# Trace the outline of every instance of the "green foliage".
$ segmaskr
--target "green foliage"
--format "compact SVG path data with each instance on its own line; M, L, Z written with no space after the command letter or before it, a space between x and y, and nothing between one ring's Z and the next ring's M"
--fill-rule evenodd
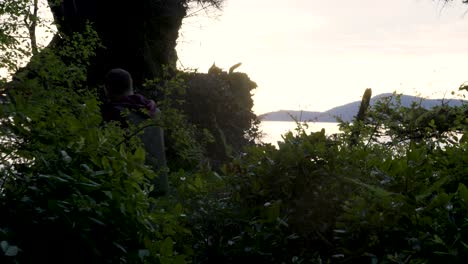
M192 169L200 165L206 154L206 144L213 141L211 134L205 129L199 127L195 124L188 122L190 113L183 112L183 106L185 100L187 85L178 72L175 76L171 76L169 67L164 67L163 76L155 80L147 81L140 92L151 98L155 98L162 113L162 125L165 131L166 151L169 169L170 168L176 171L180 169ZM164 95L164 98L152 95L155 93Z
M96 92L93 87L85 87L88 66L99 44L98 37L89 25L81 35L61 36L64 49L44 50L29 63L27 71L19 71L8 85L8 100L1 103L0 153L0 263L238 263L247 259L263 263L463 263L468 257L468 171L467 106L451 107L444 105L428 110L417 104L403 108L396 94L376 104L353 123L340 123L342 133L328 137L324 131L306 134L303 123L295 131L285 134L278 148L268 144L252 145L257 133L251 92L256 86L245 73L235 73L236 64L227 73L214 66L208 74L188 73L169 74L169 70L159 79L148 81L142 92L158 101L163 113L162 124L166 132L171 188L170 196L156 199L149 196L158 173L146 166L144 149L133 131L123 131L114 124L102 125ZM8 45L11 40L3 33L0 42ZM218 160L215 171L207 159ZM153 95L156 90L162 98Z
M0 254L0 263L82 263L86 262L101 263L185 263L188 259L184 248L175 242L191 234L179 223L180 213L172 212L174 201L170 199L154 200L148 196L153 187L152 179L159 176L144 165L144 152L137 138L126 139L122 130L114 125L102 126L99 105L96 94L88 89L83 91L76 88L85 80L86 57L92 56L98 40L90 35L78 35L71 37L67 49L57 53L49 51L42 54L48 63L46 67L33 63L34 74L19 76L9 94L8 101L1 105L1 123L0 210L2 214L0 221L0 240L3 254Z
M31 0L4 0L0 2L0 53L3 57L0 61L0 69L6 69L10 75L19 69L20 65L24 65L31 56L38 53L43 47L44 41L36 36L36 30L51 31L51 22L42 16L40 16L40 10L47 8L45 1Z
M170 167L176 169L182 168L187 169L209 162L219 168L222 162L225 162L241 152L245 145L252 145L259 135L258 126L259 122L252 111L253 103L251 91L257 86L245 73L233 72L234 68L228 73L218 69L207 74L177 72L172 74L173 70L164 66L162 77L147 82L140 92L156 100L163 113L163 126L165 127ZM171 163L173 161L181 161L177 164Z
M467 238L466 233L467 208L462 197L465 189L467 168L466 144L460 148L451 146L431 153L424 147L414 145L410 146L405 156L387 160L382 163L380 159L372 161L366 160L372 164L375 178L364 179L357 183L361 190L345 204L345 211L339 224L347 257L354 258L370 257L383 261L396 261L414 263L420 263L424 262L437 263L444 259L456 263L466 258L467 249L463 246ZM364 180L372 184L363 184Z
M405 109L389 98L382 101L370 110L366 119L354 124L342 124L343 133L329 137L325 136L325 131L307 134L300 123L296 132L286 133L278 149L268 144L246 148L245 153L223 167L222 175L201 177L210 184L195 184L206 188L201 197L195 195L198 191L182 190L191 196L186 205L190 216L193 234L200 242L196 243L198 262L203 263L215 260L227 263L236 263L247 256L261 263L286 263L290 262L311 263L335 262L360 263L437 263L448 260L452 263L462 263L467 257L467 224L468 219L466 203L468 166L467 143L464 139L467 131L466 106L452 108L445 106L423 111L416 105ZM351 144L349 139L358 128L361 132L357 144ZM441 113L447 114L433 122ZM407 135L414 132L418 136Z
M226 72L214 65L208 72L208 74L192 73L187 73L181 76L187 84L186 92L182 106L188 118L189 122L194 124L201 128L206 129L212 134L215 140L207 145L207 155L217 163L225 162L242 151L243 147L254 142L258 135L258 126L259 122L252 110L253 105L252 92L257 86L245 73L235 72L233 70L241 65L239 64L233 66L229 72Z

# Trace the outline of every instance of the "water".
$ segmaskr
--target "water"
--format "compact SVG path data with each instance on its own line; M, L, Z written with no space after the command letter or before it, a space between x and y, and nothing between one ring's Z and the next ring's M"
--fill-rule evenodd
M289 131L293 131L294 132L297 125L295 122L285 121L262 121L260 124L260 128L264 135L261 141L265 143L270 143L277 146L277 141L282 141L282 135ZM324 128L327 135L333 134L335 133L339 133L338 123L326 122L308 122L308 129L305 130L308 132L317 132Z

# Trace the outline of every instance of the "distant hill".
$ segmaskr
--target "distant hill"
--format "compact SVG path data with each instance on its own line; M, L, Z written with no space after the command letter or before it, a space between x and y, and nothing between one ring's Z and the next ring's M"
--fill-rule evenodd
M266 113L259 116L260 120L265 121L294 121L294 118L301 121L330 122L336 122L335 116L339 116L345 121L351 121L358 111L361 101L357 101L330 109L324 112L299 111L297 110L282 110ZM441 105L442 101L451 106L460 106L464 103L468 103L468 101L464 101L457 99L424 99L420 97L405 95L401 95L401 102L402 106L410 107L413 102L421 103L422 107L429 109L436 106ZM393 94L390 93L383 94L380 94L371 98L370 104L373 105L378 100L383 97L387 97Z

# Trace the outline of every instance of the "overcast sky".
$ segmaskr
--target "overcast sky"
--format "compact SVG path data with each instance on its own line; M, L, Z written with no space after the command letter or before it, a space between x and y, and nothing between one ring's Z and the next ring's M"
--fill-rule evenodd
M324 111L332 107L360 99L365 88L372 88L374 94L397 91L407 94L420 94L427 97L442 97L457 89L460 84L468 80L468 15L464 16L468 9L468 5L464 6L457 2L444 6L438 0L363 0L355 1L333 0L226 0L223 11L215 15L195 16L185 20L177 48L181 65L204 72L215 62L220 67L226 69L239 62L243 62L238 71L246 72L259 85L254 94L254 111L258 114L281 109L298 109L316 111Z

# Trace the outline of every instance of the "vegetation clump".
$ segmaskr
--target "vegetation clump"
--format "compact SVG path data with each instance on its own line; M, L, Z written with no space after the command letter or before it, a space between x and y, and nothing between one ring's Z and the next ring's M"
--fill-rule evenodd
M340 121L340 134L328 135L325 130L309 134L301 122L295 131L286 133L277 146L254 142L258 134L256 119L252 112L251 90L257 86L245 74L213 67L207 75L192 73L174 73L161 65L163 75L146 81L142 93L160 92L159 105L164 114L162 124L167 133L170 189L167 196L152 198L153 182L160 174L144 164L145 152L137 136L138 126L128 133L115 124L104 124L101 117L99 87L88 84L90 60L101 45L98 35L89 24L86 30L63 38L64 45L60 48L41 50L41 60L31 60L27 68L35 70L16 73L14 81L1 83L1 87L9 87L0 105L0 263L238 263L246 260L267 263L464 263L468 257L468 105L450 107L446 104L427 110L416 103L408 107L401 106L398 95L394 94L371 106L365 103L362 112L351 122ZM203 108L202 116L189 114ZM459 90L466 95L466 85Z

